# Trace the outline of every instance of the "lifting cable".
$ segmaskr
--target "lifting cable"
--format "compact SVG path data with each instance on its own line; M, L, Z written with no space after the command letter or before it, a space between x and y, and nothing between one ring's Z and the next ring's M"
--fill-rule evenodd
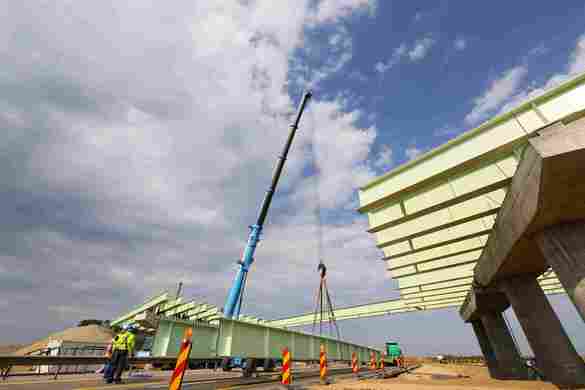
M310 134L311 138L310 149L310 161L313 172L312 178L314 191L314 214L316 225L317 255L318 265L317 269L320 277L320 283L317 293L312 332L315 335L316 325L319 321L319 335L321 336L323 332L323 317L325 313L329 324L329 334L333 337L334 328L337 339L341 339L339 328L336 321L333 304L327 287L326 278L327 268L323 261L323 223L321 211L320 174L319 166L316 151L316 145L317 141L316 137L314 112L311 106L308 111L310 122Z

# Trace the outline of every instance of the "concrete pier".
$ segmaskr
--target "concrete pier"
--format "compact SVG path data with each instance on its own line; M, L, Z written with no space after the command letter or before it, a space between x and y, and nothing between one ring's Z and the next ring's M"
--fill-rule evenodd
M585 182L583 174L585 165L585 118L580 114L549 125L539 130L536 136L531 137L521 159L492 231L474 270L474 288L468 295L459 313L466 322L475 321L480 317L499 369L504 361L514 361L514 357L498 351L498 345L517 353L507 339L498 320L488 315L493 309L497 295L494 291L504 292L507 300L512 306L535 355L537 366L547 379L562 388L585 388L585 365L576 352L538 282L536 278L551 267L585 321L585 201Z
M498 369L498 361L490 341L488 337L484 326L481 320L475 320L470 322L472 326L488 368L489 373L492 378L500 379Z
M585 388L585 365L570 341L544 293L536 280L536 275L525 275L506 279L500 283L510 302L523 329L535 356L537 366L544 374L546 379L561 387L576 388Z
M528 379L528 371L518 351L501 312L486 313L481 316L481 322L484 328L497 362L497 368L496 373L493 377L497 379Z
M548 264L550 265L583 319L585 322L585 220L575 222L556 225L548 228L535 235L535 240L545 257Z

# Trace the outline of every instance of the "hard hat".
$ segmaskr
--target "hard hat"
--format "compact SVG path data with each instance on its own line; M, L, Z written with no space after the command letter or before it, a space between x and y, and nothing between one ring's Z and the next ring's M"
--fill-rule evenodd
M125 324L122 326L122 330L124 331L128 330L131 325L127 324Z

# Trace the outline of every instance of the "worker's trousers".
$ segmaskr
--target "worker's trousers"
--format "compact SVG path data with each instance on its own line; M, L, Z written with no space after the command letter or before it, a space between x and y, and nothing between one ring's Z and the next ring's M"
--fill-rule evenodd
M112 378L106 378L110 381L112 380L115 382L120 382L122 373L128 364L128 350L114 350L112 354L111 362L112 368L111 373L112 371Z
M103 378L106 380L113 380L113 368L111 359L111 355L109 359L104 366L103 374Z

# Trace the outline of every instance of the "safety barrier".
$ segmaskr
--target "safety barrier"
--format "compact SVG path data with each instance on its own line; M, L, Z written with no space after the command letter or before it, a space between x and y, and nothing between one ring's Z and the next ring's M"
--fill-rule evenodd
M82 367L91 365L102 366L109 360L104 356L44 356L40 355L30 356L23 356L9 355L7 356L0 356L0 377L5 381L11 374L12 368L17 366L22 367L30 367L34 370L25 375L52 375L55 379L60 375L78 373L84 373L74 371L68 372L63 370L63 367L72 366L77 366ZM176 357L141 357L129 359L129 365L159 364L166 365L174 365L176 361ZM51 371L47 373L39 373L34 368L40 366L47 366L52 367Z
M356 376L358 375L359 371L359 364L356 353L354 353L356 352L352 353L352 363L351 361L352 367L352 373Z
M376 355L372 352L370 356L370 362L369 367L371 371L375 371L377 367L376 360Z
M385 365L385 361L386 357L385 353L382 353L382 355L379 362L379 368L382 373L384 372Z
M100 345L75 345L75 343L69 342L64 343L60 341L51 341L47 347L31 351L26 356L92 356L101 357L105 355L106 349L106 344ZM55 366L47 365L40 365L32 366L29 373L41 374L55 374L58 370L60 374L86 373L93 372L100 368L101 364L76 364Z
M326 346L322 345L320 347L320 371L319 369L320 377L320 383L323 384L328 384L327 379L327 357L325 347Z
M289 386L292 382L291 365L291 358L289 349L285 346L282 351L282 376L281 381L282 385Z
M175 367L169 383L169 390L181 390L184 374L188 366L188 362L191 349L192 345L191 339L192 333L192 328L188 328L185 332L184 339L183 339Z

